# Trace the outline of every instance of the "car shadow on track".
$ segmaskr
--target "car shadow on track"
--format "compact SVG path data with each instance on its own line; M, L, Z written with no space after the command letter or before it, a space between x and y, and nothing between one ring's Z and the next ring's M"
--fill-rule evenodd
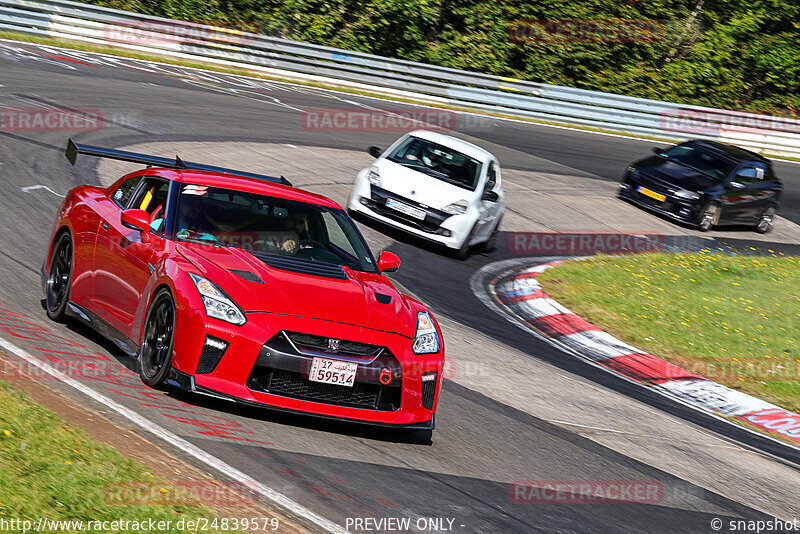
M386 442L423 445L432 445L432 437L433 433L429 430L411 430L386 427L342 420L329 419L301 413L285 411L267 406L262 407L235 403L230 401L221 400L181 390L171 389L166 392L167 395L190 405L249 419L327 433L338 434Z

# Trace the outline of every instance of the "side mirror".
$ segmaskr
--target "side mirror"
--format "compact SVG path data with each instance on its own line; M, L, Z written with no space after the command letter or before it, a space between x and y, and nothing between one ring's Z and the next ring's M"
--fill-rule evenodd
M499 200L499 196L497 192L491 190L483 193L482 198L482 200L484 200L492 202L496 202Z
M370 146L367 150L369 154L375 158L379 158L381 155L383 151L379 147L375 146Z
M401 261L399 257L395 254L391 252L387 251L381 251L378 258L377 265L378 269L380 273L389 272L396 272L399 268Z
M655 147L652 149L653 153L654 153L658 155L662 155L663 151L663 149L659 147Z
M150 237L150 216L146 211L137 209L129 209L123 211L121 215L121 221L123 225L129 228L140 231L142 242L148 242Z

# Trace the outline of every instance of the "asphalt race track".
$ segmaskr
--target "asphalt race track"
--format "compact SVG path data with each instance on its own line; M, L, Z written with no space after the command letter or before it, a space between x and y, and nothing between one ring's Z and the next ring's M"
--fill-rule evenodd
M0 108L101 110L105 122L97 130L79 133L0 130L0 338L52 364L68 366L82 358L110 358L109 367L79 382L343 528L351 518L375 517L444 518L455 532L713 532L711 520L800 519L798 457L776 446L661 399L568 358L495 315L469 291L469 279L481 266L510 257L507 250L461 262L373 225L363 226L374 251L386 245L404 260L395 280L430 306L444 327L448 359L456 363L443 387L432 441L358 425L325 421L147 390L132 371L136 365L86 328L49 323L42 308L39 272L60 194L81 183L99 183L116 177L98 176L98 161L85 157L72 169L62 154L68 136L87 144L121 148L144 143L262 144L283 145L288 159L296 147L360 152L370 145L387 146L399 132L317 132L302 128L301 111L318 108L362 109L379 104L373 99L272 82L246 84L236 78L68 52L59 53L33 45L0 41ZM654 143L557 128L459 115L456 134L492 149L505 169L543 172L615 182L629 162L647 153ZM535 481L648 481L663 489L655 502L631 504L540 504L514 499L514 482ZM800 224L800 165L777 161L776 170L787 186L781 215ZM46 384L129 429L137 427L105 405L54 379ZM192 464L206 467L175 444L136 430ZM749 246L752 232L733 232L730 242ZM319 175L292 182L328 185L323 168ZM268 167L246 169L273 174ZM307 520L308 529L325 530ZM774 247L795 251L785 243Z

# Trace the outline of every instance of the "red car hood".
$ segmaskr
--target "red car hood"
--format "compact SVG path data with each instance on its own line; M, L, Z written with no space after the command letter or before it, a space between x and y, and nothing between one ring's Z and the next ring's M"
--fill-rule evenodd
M273 268L244 250L234 247L220 248L190 243L177 244L177 250L200 270L202 274L219 287L246 312L267 312L340 322L404 335L413 338L416 326L416 308L383 275L351 270L343 266L348 279L335 279L292 272ZM248 280L232 271L249 272L257 276L263 283ZM384 300L391 296L391 303L378 302L377 298Z

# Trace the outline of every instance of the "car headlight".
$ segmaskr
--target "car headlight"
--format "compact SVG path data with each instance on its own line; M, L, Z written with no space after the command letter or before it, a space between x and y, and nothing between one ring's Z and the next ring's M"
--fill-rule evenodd
M459 200L458 202L452 203L442 208L442 211L455 215L463 214L467 211L468 205L468 200Z
M674 196L681 199L692 200L696 200L700 198L700 195L694 192L689 191L681 189L682 190L677 190L674 194Z
M638 178L640 173L638 169L637 168L633 166L629 166L627 169L628 175L633 178Z
M427 354L439 352L439 341L435 326L429 312L423 311L417 313L417 324L415 336L412 349L415 354Z
M370 184L380 186L382 182L381 179L378 167L374 166L369 169L367 176Z
M222 320L237 325L243 325L246 321L246 317L240 308L214 284L205 278L193 273L189 273L190 276L202 298L207 316Z

